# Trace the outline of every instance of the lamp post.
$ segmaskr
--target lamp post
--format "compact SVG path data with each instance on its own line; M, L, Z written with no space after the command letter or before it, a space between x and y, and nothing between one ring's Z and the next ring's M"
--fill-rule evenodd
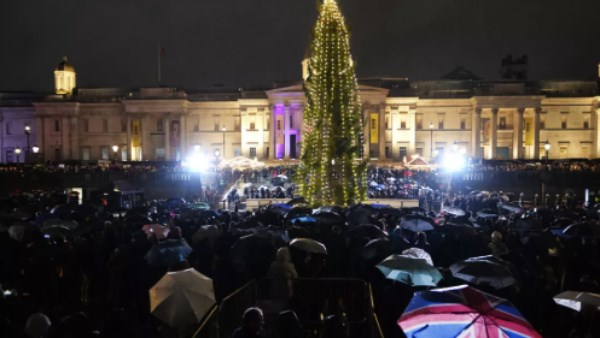
M30 153L30 138L31 128L27 123L24 128L24 132L26 136L27 140L27 147L25 151L25 162L28 162L30 157L29 155Z
M36 145L35 144L32 148L32 150L34 154L34 162L37 162L37 158L40 148Z
M22 151L21 148L17 147L16 147L14 151L16 155L16 162L19 163L19 161L20 155Z
M222 128L222 158L224 158L225 152L225 136L226 128L224 125Z
M118 160L117 155L118 149L119 151L119 147L118 145L114 145L113 144L112 149L114 153L114 156L115 164Z
M548 163L549 159L549 151L551 147L551 146L548 140L547 140L544 145L544 147L546 155L545 158L546 156L546 164Z
M433 160L433 143L432 139L433 133L433 127L434 127L432 122L431 121L429 125L430 133L430 157L432 162Z

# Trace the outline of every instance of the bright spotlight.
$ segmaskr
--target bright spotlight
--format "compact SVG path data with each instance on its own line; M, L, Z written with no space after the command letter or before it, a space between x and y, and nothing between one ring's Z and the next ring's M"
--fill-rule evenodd
M198 153L195 153L189 156L188 156L186 160L181 165L186 168L191 172L205 172L209 170L210 160L204 156Z
M457 172L462 171L465 165L465 158L464 154L460 153L452 152L448 152L450 153L445 153L443 157L443 167L446 171L451 172Z

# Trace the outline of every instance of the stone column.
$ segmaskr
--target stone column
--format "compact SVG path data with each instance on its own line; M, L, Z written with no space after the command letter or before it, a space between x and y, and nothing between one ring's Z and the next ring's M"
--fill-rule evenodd
M275 106L273 105L268 113L269 115L270 113L270 120L269 141L269 157L268 155L269 160L274 160L276 151L275 150L276 125Z
M127 156L127 160L131 162L133 158L132 153L132 144L131 125L131 119L128 115L127 120L127 124L126 131L127 133L126 138Z
M80 160L80 143L79 134L78 121L78 117L71 117L69 126L71 139L70 146L70 154L69 158L75 160Z
M382 105L377 105L376 108L378 114L379 122L379 134L378 145L379 153L378 160L385 160L386 158L385 153L386 137L385 114L385 110L384 112L381 106Z
M518 108L513 115L513 159L523 159L522 147L523 149L523 120L525 108Z
M165 160L169 161L170 159L171 161L171 154L170 133L170 124L171 120L168 117L163 120L164 139L165 149Z
M180 160L187 158L188 152L189 152L187 139L188 135L187 121L186 117L184 114L180 115Z
M390 114L391 145L390 150L390 159L394 159L398 156L399 158L399 152L397 148L396 150L397 142L397 128L399 117L399 112L397 111L391 111ZM402 161L401 157L399 160Z
M533 130L534 131L533 138L533 159L536 159L534 160L540 159L539 149L540 147L540 119L541 109L540 107L536 107L534 111Z
M284 160L289 160L290 158L290 107L289 103L286 103L284 107L284 156Z
M62 147L61 156L61 160L71 159L70 158L70 151L71 153L70 145L70 119L67 117L63 117L61 123L61 149ZM110 150L109 153L110 155Z
M411 107L408 112L408 119L407 123L409 136L409 141L408 154L413 156L416 152L416 109L413 107Z
M0 162L6 162L5 156L4 145L4 120L3 116L0 110ZM37 127L37 118L36 121L36 126L34 127Z
M149 141L149 123L147 117L140 117L140 126L141 150L142 154L140 160L156 160L155 155L150 152L151 151Z
M497 108L492 108L491 113L492 113L490 123L490 159L495 159L496 157L497 143L497 135L498 113L499 109Z
M595 132L593 141L595 144L595 152L594 157L596 158L600 158L600 108L596 108L595 111L596 115L595 116Z
M481 134L481 108L475 108L472 113L471 134L471 155L476 158L481 157L480 150L481 144L480 146Z

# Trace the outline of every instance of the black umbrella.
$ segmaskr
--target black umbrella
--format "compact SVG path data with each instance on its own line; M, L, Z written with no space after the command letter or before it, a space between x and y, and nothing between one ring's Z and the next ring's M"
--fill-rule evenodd
M434 225L434 221L430 218L425 216L419 215L407 215L402 218L400 224L401 228L404 229L409 230L413 232L419 232L430 231L435 229Z
M377 238L369 241L361 250L361 256L366 260L377 259L375 260L380 261L392 254L394 250L394 246L392 242L387 238Z
M149 265L154 266L171 266L185 261L188 255L192 252L192 248L187 243L184 239L168 239L160 242L152 246L152 248L146 253L145 258Z
M503 260L490 255L487 256L473 257L455 263L450 266L450 271L454 277L474 284L492 287L496 289L500 289L515 285L517 282L509 262Z
M328 225L332 226L334 225L338 225L342 226L345 224L345 220L343 216L339 214L333 212L329 212L321 211L313 214L313 216L317 221L319 223Z
M289 210L285 215L285 219L289 220L303 215L311 215L312 213L312 209L307 207L296 206Z
M386 238L387 234L377 226L370 224L364 224L351 227L344 234L349 237L359 237L372 239L379 238Z

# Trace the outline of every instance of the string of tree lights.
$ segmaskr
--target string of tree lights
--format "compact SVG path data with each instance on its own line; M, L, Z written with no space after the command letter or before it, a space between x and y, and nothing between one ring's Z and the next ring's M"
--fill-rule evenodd
M311 205L350 205L366 199L366 170L367 160L362 158L362 149L361 136L363 129L358 91L358 85L350 52L349 34L342 15L335 0L324 0L319 9L319 16L313 31L313 38L309 46L308 75L304 82L306 101L303 132L304 136L301 157L302 162L299 172L299 182L300 192Z

